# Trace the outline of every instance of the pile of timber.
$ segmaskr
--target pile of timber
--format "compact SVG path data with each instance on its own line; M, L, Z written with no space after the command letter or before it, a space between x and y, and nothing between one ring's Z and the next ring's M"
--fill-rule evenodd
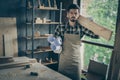
M0 69L5 69L10 68L19 67L31 64L32 63L36 63L38 61L36 59L32 59L27 57L1 57L0 60ZM5 61L5 59L6 59L6 60Z

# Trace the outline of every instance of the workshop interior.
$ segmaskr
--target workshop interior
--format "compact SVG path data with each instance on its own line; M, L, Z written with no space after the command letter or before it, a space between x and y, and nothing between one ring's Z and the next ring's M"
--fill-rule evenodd
M0 80L120 80L120 22L120 0L0 0ZM78 30L84 33L79 32L72 36L73 33L67 34L67 28L66 24L69 24L70 19L75 19L76 14L74 11L79 8L78 12L79 16L76 20L75 24L85 27ZM94 39L93 37L89 37L89 35L93 34L97 35L98 39ZM86 30L90 30L91 33L87 33ZM65 32L63 32L63 28L65 25ZM72 18L70 18L70 15L75 16ZM72 8L68 6L73 4ZM60 34L59 37L54 34ZM59 31L58 27L62 27ZM86 34L84 37L81 35ZM76 78L79 76L81 78ZM75 31L73 28L73 32ZM79 37L82 36L82 38ZM71 14L70 12L71 9ZM62 32L57 32L60 31Z

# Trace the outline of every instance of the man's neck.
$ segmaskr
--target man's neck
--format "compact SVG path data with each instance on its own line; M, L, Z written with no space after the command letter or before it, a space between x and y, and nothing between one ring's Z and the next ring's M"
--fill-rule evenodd
M69 25L72 27L74 27L76 24L76 22L73 22L69 21Z

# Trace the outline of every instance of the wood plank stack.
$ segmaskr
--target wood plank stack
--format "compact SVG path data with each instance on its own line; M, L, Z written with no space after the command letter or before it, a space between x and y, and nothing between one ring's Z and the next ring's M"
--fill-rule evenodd
M36 63L38 61L36 59L32 59L25 57L1 57L0 60L0 69L5 69L10 68L19 67L31 64L32 63ZM6 59L8 60L5 60ZM3 62L3 60L4 60L4 61Z

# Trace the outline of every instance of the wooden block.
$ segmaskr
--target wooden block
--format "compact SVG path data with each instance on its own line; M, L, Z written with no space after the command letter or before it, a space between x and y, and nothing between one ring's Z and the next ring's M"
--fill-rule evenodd
M5 54L4 55L8 57L14 56L13 46L13 42L12 37L10 34L4 34L4 46Z
M1 56L5 55L3 54L4 52L3 44L4 46L3 41L3 36L1 34L0 39L0 56Z
M3 56L3 39L2 35L5 34L9 34L12 38L13 46L13 50L14 54L13 52L14 56L18 56L18 48L17 37L17 33L16 22L16 18L12 17L0 17L0 56ZM9 36L9 38L10 38L10 37Z
M84 17L81 15L80 15L78 19L78 23L79 23L86 28L90 30L96 34L102 37L107 40L111 40L110 39L112 35L112 31L104 27L97 24L89 19Z
M24 66L29 64L36 63L37 63L37 60L36 59L32 59L25 57L14 57L13 60L15 61L11 62L2 64L0 64L0 69L4 69L11 68Z
M42 23L44 21L40 20L35 20L35 23Z

